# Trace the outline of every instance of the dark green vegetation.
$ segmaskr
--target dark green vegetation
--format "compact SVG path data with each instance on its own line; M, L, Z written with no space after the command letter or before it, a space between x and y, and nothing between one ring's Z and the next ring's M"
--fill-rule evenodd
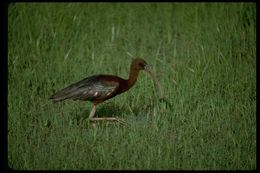
M8 13L8 163L11 168L18 169L171 169L229 169L256 169L256 163L256 5L251 3L225 3L151 4L147 3L139 4L83 4L79 3L71 4L40 3L28 4L9 4ZM90 102L65 101L54 105L48 98L56 91L72 83L94 74L114 74L127 79L132 58L139 56L152 65L164 89L165 96L171 105L159 101L152 81L142 71L135 86L129 91L103 103L97 107L97 115L104 116L114 115L123 118L130 124L127 128L111 123L98 123L94 129L86 119L92 106Z

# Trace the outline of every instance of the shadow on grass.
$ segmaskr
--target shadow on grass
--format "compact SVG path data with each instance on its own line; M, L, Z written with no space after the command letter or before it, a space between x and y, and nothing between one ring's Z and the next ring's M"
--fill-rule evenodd
M126 112L124 107L119 107L115 105L97 105L96 109L97 107L96 113L94 117L117 117L122 118L122 113ZM77 120L83 119L87 119L89 115L92 108L91 106L89 109L85 109L80 111L76 116Z
M166 103L166 106L170 108L171 110L173 107L173 106L167 98L162 98L158 100L162 103Z

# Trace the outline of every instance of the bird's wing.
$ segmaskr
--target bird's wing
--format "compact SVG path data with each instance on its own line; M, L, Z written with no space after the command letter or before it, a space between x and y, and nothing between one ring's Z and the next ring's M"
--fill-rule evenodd
M101 99L105 98L111 94L111 93L115 92L119 85L119 83L115 82L105 81L107 80L102 80L100 76L92 76L84 79L80 81L70 85L54 94L51 98L55 101L61 101L66 99L81 100L90 100Z
M100 81L96 81L88 85L82 86L76 91L73 97L71 97L71 99L76 100L96 100L103 99L109 97L112 93L116 91L119 85L119 83L115 82Z

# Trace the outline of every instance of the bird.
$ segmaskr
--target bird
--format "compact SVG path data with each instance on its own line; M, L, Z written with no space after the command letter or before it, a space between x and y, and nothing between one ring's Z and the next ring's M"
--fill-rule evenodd
M146 72L152 78L159 93L159 97L163 99L163 91L160 83L151 68L145 60L141 58L136 58L132 60L130 68L129 79L124 79L120 77L114 75L102 74L90 76L85 78L62 89L53 94L50 98L54 103L62 101L68 99L84 101L90 101L93 105L89 115L88 119L92 121L98 121L102 120L123 122L125 121L115 117L95 117L96 109L97 105L120 94L125 92L132 88L136 82L140 71L142 70Z

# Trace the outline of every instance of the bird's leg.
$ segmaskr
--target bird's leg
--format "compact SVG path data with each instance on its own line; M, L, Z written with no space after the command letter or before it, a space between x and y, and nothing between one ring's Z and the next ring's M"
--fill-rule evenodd
M126 123L124 120L116 118L117 117L94 117L94 116L96 112L96 105L93 105L93 107L90 113L89 118L90 121L116 121L120 123Z
M92 109L89 116L89 119L92 119L94 116L96 112L96 105L93 105Z

